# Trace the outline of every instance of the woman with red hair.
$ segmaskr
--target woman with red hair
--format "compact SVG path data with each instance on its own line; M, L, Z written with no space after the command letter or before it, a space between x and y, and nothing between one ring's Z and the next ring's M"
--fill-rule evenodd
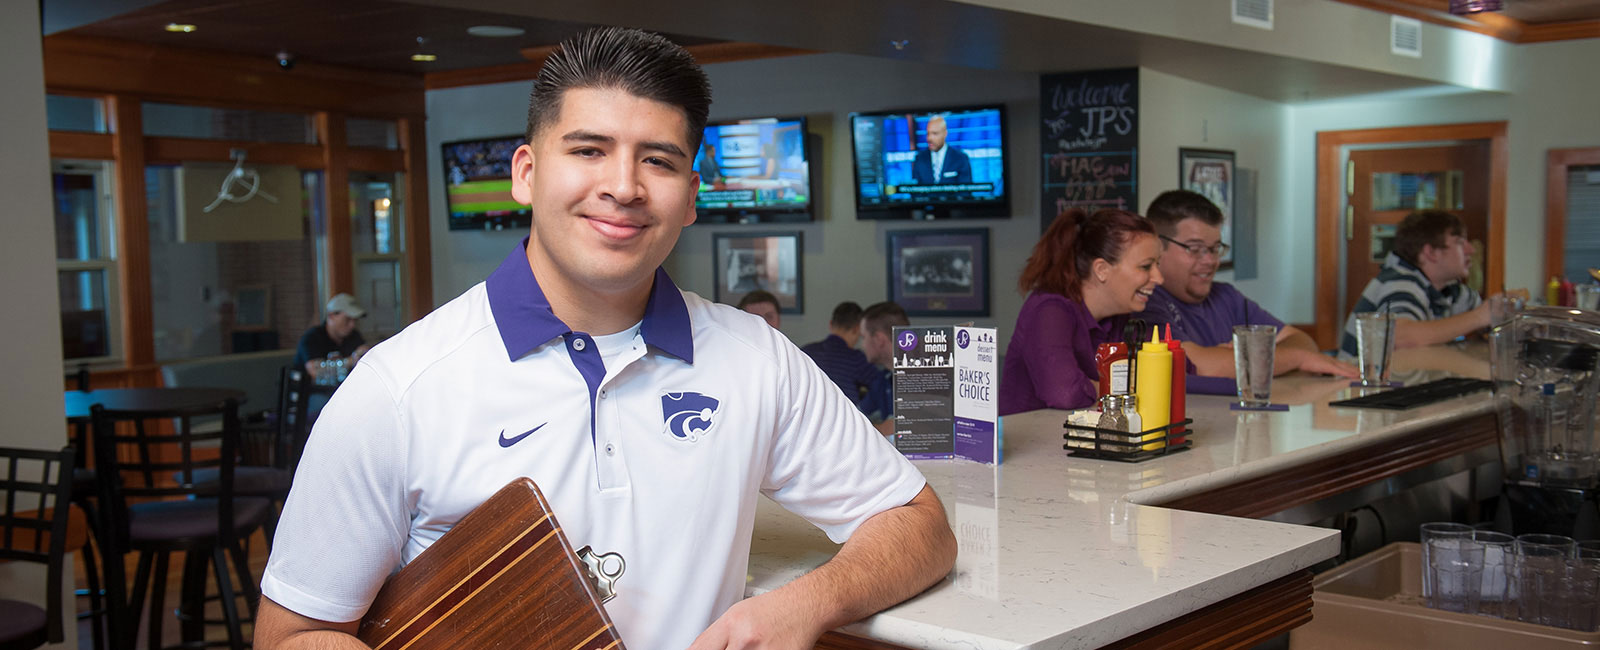
M1018 288L1028 295L1009 341L1001 375L998 410L1000 415L1045 408L1069 409L1086 407L1095 403L1099 376L1094 357L1099 343L1122 340L1128 314L1143 311L1151 292L1163 281L1157 266L1161 244L1151 223L1135 213L1105 208L1090 215L1076 208L1060 215L1037 243L1021 275Z

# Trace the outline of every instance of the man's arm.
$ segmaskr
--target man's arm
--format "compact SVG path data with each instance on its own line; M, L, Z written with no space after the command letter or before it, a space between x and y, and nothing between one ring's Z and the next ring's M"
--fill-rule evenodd
M1468 312L1440 319L1426 320L1396 319L1394 332L1396 348L1407 348L1441 344L1489 326L1489 303L1485 302Z
M958 548L941 503L930 487L924 486L917 496L905 505L878 513L862 523L833 559L789 584L735 604L695 640L690 650L764 647L809 650L824 632L863 618L913 596L942 579L952 568Z
M359 621L340 623L324 621L305 617L285 608L268 598L262 596L255 626L253 647L264 650L363 650L369 648L354 636L358 629Z
M1280 332L1276 349L1274 375L1280 375L1296 370L1312 373L1338 376L1349 378L1359 378L1359 372L1356 368L1322 353L1312 338L1303 331L1291 326L1285 326Z

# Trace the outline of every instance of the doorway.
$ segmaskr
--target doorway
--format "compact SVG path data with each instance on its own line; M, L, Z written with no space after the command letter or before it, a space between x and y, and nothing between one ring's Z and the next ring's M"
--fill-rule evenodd
M1442 205L1453 205L1459 187L1461 210L1450 210L1468 221L1469 238L1482 240L1482 287L1498 288L1503 284L1507 149L1505 122L1478 123L1317 132L1315 309L1314 337L1321 349L1335 348L1348 309L1366 284L1351 277L1355 267L1365 266L1368 280L1376 271L1383 257L1373 264L1374 247L1385 252L1385 240L1391 236L1388 228L1416 207L1420 191L1425 205L1444 196ZM1471 155L1482 161L1483 181L1468 181L1468 166L1455 167L1451 155ZM1474 192L1483 192L1480 224L1475 231L1465 213ZM1352 157L1370 157L1366 174L1351 173ZM1477 148L1476 154L1436 152L1428 149L1455 150L1457 144ZM1358 229L1355 223L1357 202L1366 206L1366 220ZM1365 176L1363 197L1351 202L1358 179ZM1386 160L1378 152L1410 151L1399 160ZM1372 209L1374 199L1389 200L1384 209ZM1346 251L1363 262L1347 264ZM1451 179L1451 170L1460 170L1459 182ZM1410 196L1411 207L1393 207L1404 202ZM1374 174L1394 174L1373 181ZM1376 198L1372 190L1382 185ZM1367 156L1363 150L1378 150Z
M1560 277L1579 284L1590 281L1588 269L1600 267L1600 257L1596 243L1600 241L1600 146L1574 149L1552 149L1547 153L1546 236L1544 278Z

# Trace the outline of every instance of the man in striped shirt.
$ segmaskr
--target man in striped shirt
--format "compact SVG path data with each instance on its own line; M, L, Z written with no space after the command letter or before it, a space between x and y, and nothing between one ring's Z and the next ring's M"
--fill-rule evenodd
M1444 343L1491 325L1488 304L1461 282L1468 277L1472 248L1460 218L1442 211L1425 210L1412 213L1404 218L1397 228L1392 252L1388 254L1377 276L1366 285L1352 313L1346 320L1340 350L1341 359L1354 359L1357 354L1355 313L1385 311L1396 316L1394 335L1396 348L1417 347Z

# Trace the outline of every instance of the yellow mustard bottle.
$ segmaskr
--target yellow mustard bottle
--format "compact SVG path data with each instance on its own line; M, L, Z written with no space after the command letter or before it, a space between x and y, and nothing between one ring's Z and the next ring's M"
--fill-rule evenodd
M1153 327L1151 340L1142 344L1137 352L1135 368L1136 378L1137 410L1141 419L1143 431L1166 426L1170 423L1172 372L1172 355L1167 345L1159 337L1159 327ZM1165 443L1161 438L1166 435L1165 430L1142 437L1141 441L1158 440L1140 447L1145 451L1161 449Z

